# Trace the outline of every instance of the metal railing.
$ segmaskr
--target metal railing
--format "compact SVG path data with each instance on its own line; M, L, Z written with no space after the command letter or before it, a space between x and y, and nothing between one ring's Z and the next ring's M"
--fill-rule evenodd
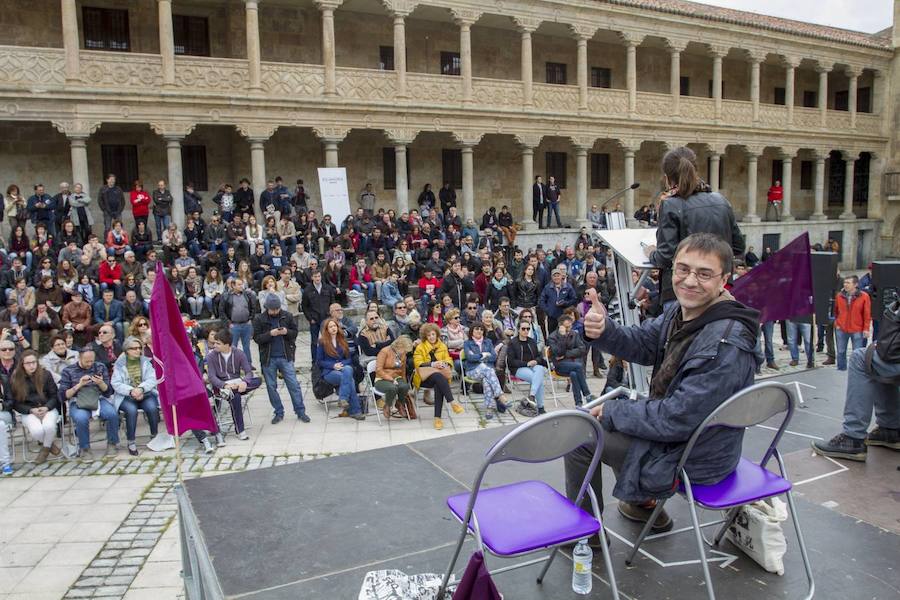
M182 484L176 484L175 491L179 509L179 523L182 559L182 574L187 600L224 600L224 596L204 540L195 514L189 500L187 493Z

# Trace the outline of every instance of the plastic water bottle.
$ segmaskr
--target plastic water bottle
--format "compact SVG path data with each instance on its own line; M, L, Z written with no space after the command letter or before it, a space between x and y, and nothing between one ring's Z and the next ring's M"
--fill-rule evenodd
M592 564L593 552L587 542L587 539L581 539L573 550L573 566L572 589L576 594L585 595L591 594L592 586Z

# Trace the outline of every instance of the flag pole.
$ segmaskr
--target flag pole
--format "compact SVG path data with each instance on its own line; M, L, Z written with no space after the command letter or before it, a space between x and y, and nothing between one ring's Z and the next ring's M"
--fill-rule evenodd
M173 425L175 433L175 444L176 456L177 478L179 483L183 483L182 460L180 445L180 438L178 426L177 409L177 405L173 404L172 407L173 421Z
M812 329L810 337L810 343L813 347L812 357L812 367L815 368L816 366L816 354L815 349L818 343L818 335L816 321L816 315L814 309L812 316Z

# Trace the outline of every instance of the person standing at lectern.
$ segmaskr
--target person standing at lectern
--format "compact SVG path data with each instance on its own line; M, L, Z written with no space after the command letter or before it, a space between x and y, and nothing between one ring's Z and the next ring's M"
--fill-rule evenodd
M679 147L667 152L663 157L662 164L666 187L660 198L659 221L656 233L657 244L645 247L645 253L652 264L660 269L660 292L658 301L664 308L676 299L672 282L673 260L678 244L689 235L697 233L712 233L723 239L732 249L734 256L741 256L745 249L745 243L728 200L718 193L712 191L709 185L700 178L697 168L695 152L686 147Z
M658 317L646 320L639 326L624 327L609 319L596 290L588 290L592 305L584 319L584 337L608 352L628 362L654 366L648 399L612 399L592 409L591 414L600 420L606 434L601 460L612 467L617 479L613 495L619 499L619 513L632 521L647 522L658 500L674 495L677 463L691 434L709 414L734 394L753 384L756 370L763 360L756 353L760 313L739 303L724 289L732 270L732 247L714 234L702 233L688 236L677 247L673 261L673 288L677 300ZM708 485L718 483L735 469L741 456L743 429L721 427L709 430L701 436L685 466L693 482ZM584 445L565 457L567 494L574 499L592 458L592 450ZM662 510L654 522L653 533L672 529L672 519ZM599 468L590 482L603 507L601 492L602 478Z

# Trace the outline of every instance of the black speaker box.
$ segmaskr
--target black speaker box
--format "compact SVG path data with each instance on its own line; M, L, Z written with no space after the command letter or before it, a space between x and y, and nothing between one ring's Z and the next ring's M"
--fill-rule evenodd
M841 287L841 281L838 275L838 268L839 258L837 253L829 252L811 252L811 260L813 288L814 311L817 324L827 324L833 314L833 304L836 293Z
M872 283L874 291L874 295L872 305L872 315L874 319L880 319L885 309L885 306L890 304L895 296L900 294L900 261L891 261L883 260L881 261L873 261L872 274Z

